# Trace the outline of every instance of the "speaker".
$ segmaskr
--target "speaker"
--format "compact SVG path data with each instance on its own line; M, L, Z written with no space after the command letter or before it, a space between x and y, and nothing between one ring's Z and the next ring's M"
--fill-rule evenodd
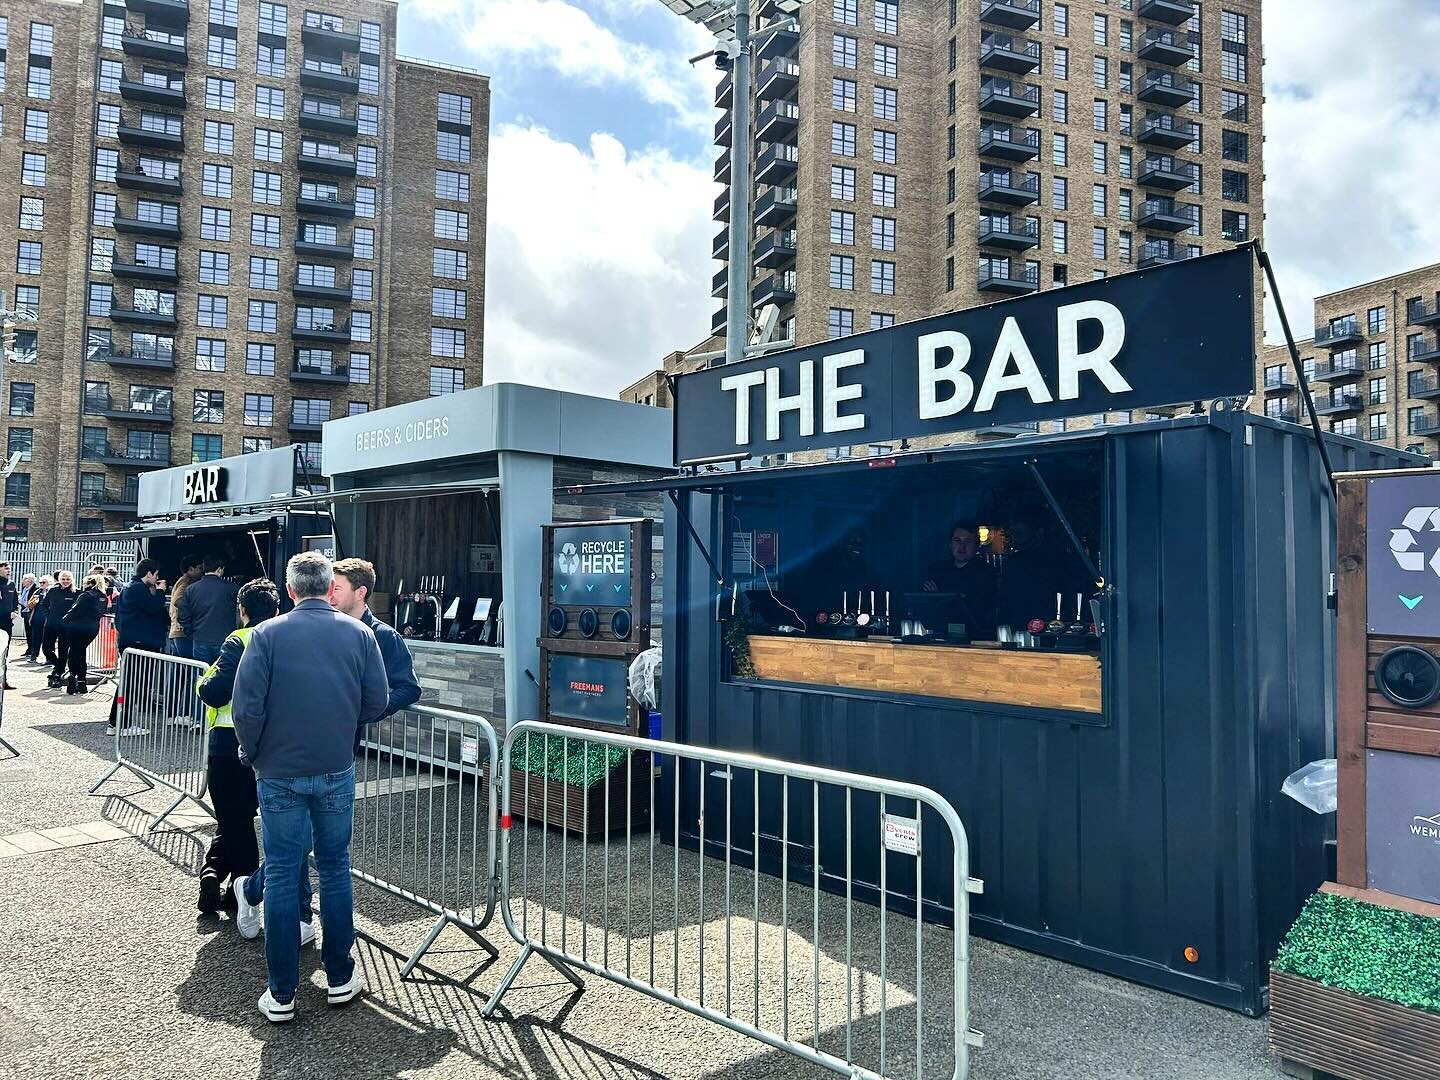
M1432 704L1440 695L1440 660L1426 650L1411 645L1403 645L1390 648L1377 660L1374 677L1377 689L1391 702L1403 708L1418 709Z
M578 623L581 636L586 639L594 638L599 628L599 616L593 608L586 608L580 612Z
M559 637L563 635L568 625L568 617L566 612L558 606L552 606L549 610L547 620L548 629L551 637Z
M619 609L611 616L610 629L613 637L618 640L626 640L631 636L632 622L630 614L627 609Z

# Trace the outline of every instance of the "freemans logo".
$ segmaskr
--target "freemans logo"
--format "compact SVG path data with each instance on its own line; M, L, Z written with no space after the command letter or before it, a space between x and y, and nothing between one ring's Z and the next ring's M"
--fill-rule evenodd
M1410 829L1413 836L1440 841L1440 813L1430 817L1417 815L1413 818Z

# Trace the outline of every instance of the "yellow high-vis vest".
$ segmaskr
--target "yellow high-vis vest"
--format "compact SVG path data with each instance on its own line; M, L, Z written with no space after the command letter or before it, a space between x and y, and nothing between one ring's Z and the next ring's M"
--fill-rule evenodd
M231 714L231 705L229 701L223 706L217 709L206 704L204 711L207 731L214 728L234 728L234 723ZM219 662L218 657L198 679L196 686L197 690L217 672ZM253 631L254 627L243 627L235 630L229 637L238 638L243 645L248 643L248 638Z

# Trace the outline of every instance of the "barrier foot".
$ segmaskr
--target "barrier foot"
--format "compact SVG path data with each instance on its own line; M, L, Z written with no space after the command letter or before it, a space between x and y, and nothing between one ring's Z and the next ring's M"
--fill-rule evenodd
M421 944L410 956L400 970L399 974L401 979L408 978L423 956L435 941L450 920L445 916L441 916L434 924Z
M187 798L186 794L182 793L175 798L152 822L147 829L147 832L152 832L156 830L164 819L180 806L183 801Z
M548 954L537 950L538 954L557 971L573 984L578 991L584 991L585 984L578 974L568 965Z
M534 951L533 946L527 943L523 947L521 951L499 984L482 1011L482 1018L490 1018L498 1007L503 996L511 987L526 962Z
M0 748L7 752L10 757L18 758L21 754L11 743L2 737L0 737Z
M126 762L118 761L89 789L88 794L92 795L98 792L101 786L113 777L120 769L128 767ZM144 791L152 790L154 786L143 774L134 773L136 779L145 784Z

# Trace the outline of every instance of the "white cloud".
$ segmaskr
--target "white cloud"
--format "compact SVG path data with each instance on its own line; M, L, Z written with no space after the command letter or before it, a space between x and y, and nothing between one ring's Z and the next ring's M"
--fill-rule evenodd
M1440 93L1435 57L1440 55L1440 9L1428 0L1372 0L1359 6L1348 0L1267 0L1264 18L1266 56L1265 234L1293 331L1301 337L1311 333L1312 298L1317 295L1440 260L1440 220L1433 211L1440 160ZM1267 317L1268 340L1281 340L1279 324L1272 308Z
M490 147L485 362L485 382L514 381L610 397L655 365L669 350L692 345L706 334L714 304L708 295L710 241L718 227L709 220L713 183L706 171L658 149L631 154L613 135L593 134L586 148L559 141L542 128L504 125L493 136Z

